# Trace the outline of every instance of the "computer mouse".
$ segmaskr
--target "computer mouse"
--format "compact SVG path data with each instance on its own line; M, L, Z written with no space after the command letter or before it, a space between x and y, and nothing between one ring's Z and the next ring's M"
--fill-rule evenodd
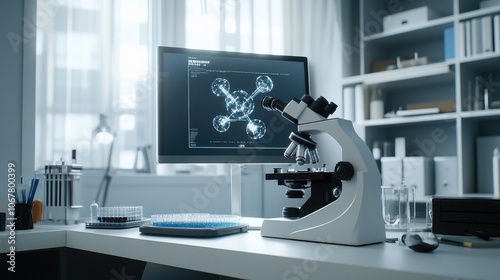
M431 252L439 246L439 242L435 235L428 231L410 231L403 235L401 239L404 244L409 248L417 252Z

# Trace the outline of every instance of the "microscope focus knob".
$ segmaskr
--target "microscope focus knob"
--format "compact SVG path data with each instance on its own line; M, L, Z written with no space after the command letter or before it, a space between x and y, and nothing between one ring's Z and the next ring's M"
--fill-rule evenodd
M299 218L300 216L300 208L296 207L283 207L282 212L282 216L286 218Z
M287 190L285 194L287 198L303 198L305 194L303 190Z
M334 171L338 179L346 181L351 180L354 175L354 168L351 163L345 161L341 161L336 164Z

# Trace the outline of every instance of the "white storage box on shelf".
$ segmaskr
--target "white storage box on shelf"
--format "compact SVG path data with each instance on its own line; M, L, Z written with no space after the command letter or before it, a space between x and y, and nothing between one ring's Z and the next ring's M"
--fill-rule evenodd
M435 181L434 174L434 163L432 158L426 157L403 157L403 171L404 181L406 185L415 187L415 200L418 202L426 202L426 196L433 195L434 193L434 185Z
M400 186L403 181L403 168L402 157L381 157L381 167L382 185L387 186Z
M459 195L458 182L458 174L457 157L453 156L434 156L435 176L435 194L445 196L454 196Z
M385 16L383 19L383 24L384 32L394 31L396 30L408 28L412 26L423 24L430 20L438 17L437 14L426 6L421 7L417 8Z
M493 193L493 178L494 178L492 158L495 148L500 148L500 136L488 136L484 137L476 137L476 163L477 191L478 193L489 194Z

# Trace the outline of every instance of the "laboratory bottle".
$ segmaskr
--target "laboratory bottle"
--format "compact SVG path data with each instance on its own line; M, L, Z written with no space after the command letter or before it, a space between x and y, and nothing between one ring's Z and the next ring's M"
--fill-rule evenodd
M90 205L90 216L91 222L97 222L97 215L98 205L94 199L93 201Z
M382 92L380 89L374 89L371 96L370 105L370 119L382 119L384 116L384 106Z

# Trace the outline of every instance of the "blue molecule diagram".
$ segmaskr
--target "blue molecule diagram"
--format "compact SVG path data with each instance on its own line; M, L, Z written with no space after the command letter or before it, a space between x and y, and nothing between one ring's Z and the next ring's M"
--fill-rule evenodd
M260 139L266 134L266 125L261 119L251 119L250 115L254 110L254 97L261 93L267 93L271 91L273 87L273 80L268 76L263 75L256 78L256 88L254 92L250 94L243 90L230 91L230 84L228 80L223 78L218 78L213 81L211 87L213 94L220 97L224 97L225 105L227 111L229 115L217 115L213 120L213 126L215 130L221 133L225 132L229 129L231 122L242 121L247 121L246 132L251 139Z

